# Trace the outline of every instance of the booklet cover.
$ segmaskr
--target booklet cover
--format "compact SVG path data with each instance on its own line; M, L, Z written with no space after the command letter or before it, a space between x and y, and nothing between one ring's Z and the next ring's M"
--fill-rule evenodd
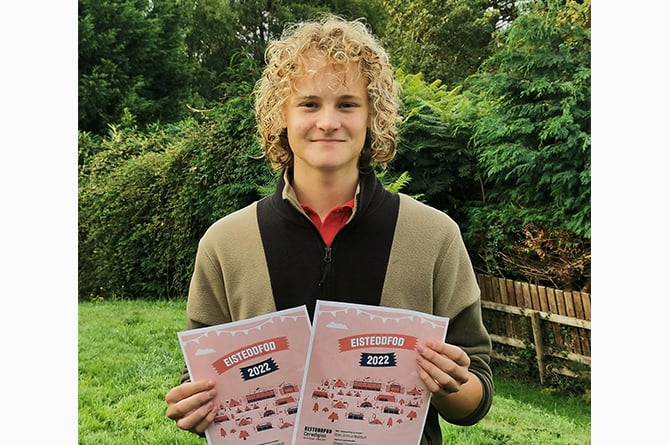
M236 322L179 332L178 337L191 379L214 378L218 393L214 401L218 408L214 422L204 431L209 445L228 445L233 444L256 445L289 445L291 440L300 397L300 390L309 343L311 328L306 305Z
M302 391L293 437L293 445L339 445L420 444L431 394L418 377L415 346L431 338L445 339L449 319L413 311L373 306L318 301L316 306Z

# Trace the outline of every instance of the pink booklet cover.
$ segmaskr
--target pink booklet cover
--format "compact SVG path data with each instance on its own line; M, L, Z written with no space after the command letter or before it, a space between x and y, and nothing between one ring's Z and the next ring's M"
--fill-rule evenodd
M217 407L216 417L205 433L209 445L228 445L233 444L256 445L290 445L300 397L300 390L311 331L306 305L236 322L179 332L178 337L191 379L214 378L218 394L214 401Z
M449 319L408 310L322 301L318 300L316 306L310 344L295 428L293 432L293 445L339 445L420 444L431 394L419 378L416 345L430 339L445 339Z

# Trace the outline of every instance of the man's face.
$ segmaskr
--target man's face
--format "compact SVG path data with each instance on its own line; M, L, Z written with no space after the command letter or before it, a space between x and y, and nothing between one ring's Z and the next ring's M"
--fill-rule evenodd
M358 70L358 64L337 65L327 64L322 56L305 58L305 75L295 78L284 108L284 115L288 138L294 157L294 169L310 169L325 172L330 172L353 169L357 170L358 159L364 145L369 115L369 107L366 82Z

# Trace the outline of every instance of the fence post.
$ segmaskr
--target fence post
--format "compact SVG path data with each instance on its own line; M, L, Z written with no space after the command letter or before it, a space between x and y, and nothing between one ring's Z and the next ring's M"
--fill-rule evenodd
M543 341L541 332L540 323L540 319L539 312L534 310L529 310L528 315L531 321L532 330L533 338L533 342L535 347L535 351L537 359L537 363L539 371L540 383L544 385L545 370Z

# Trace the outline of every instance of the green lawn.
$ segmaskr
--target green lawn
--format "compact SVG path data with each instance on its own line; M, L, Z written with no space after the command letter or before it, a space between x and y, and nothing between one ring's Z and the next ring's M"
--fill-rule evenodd
M190 433L180 431L165 415L164 395L178 380L183 362L176 332L185 327L185 301L157 302L137 301L111 302L79 302L78 373L79 445L166 444L206 444L205 440ZM496 395L490 414L478 424L471 427L459 427L443 424L444 444L473 445L571 445L590 444L590 405L578 399L496 377Z

